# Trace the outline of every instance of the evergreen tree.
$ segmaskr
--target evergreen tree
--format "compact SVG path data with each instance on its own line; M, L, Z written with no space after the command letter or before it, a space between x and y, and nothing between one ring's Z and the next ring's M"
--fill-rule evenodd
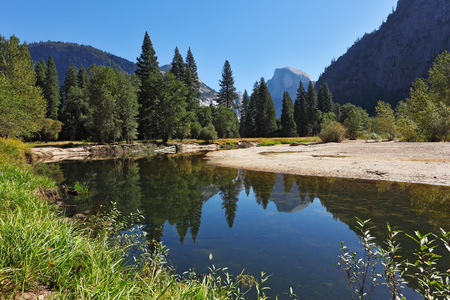
M77 77L77 71L75 66L72 62L66 73L63 89L63 103L65 102L70 89L72 87L78 86Z
M144 38L141 55L137 59L137 68L135 73L141 81L140 89L138 97L138 102L140 106L139 119L139 133L145 138L155 138L159 131L158 122L157 108L159 104L158 96L162 87L162 80L157 59L148 33L146 31Z
M318 130L320 120L319 120L317 108L317 97L312 81L310 81L308 87L306 94L307 120L308 120L307 125L307 135L310 136L310 135L314 136L314 135L318 134L319 130Z
M61 135L62 139L75 140L79 140L87 138L86 131L83 124L87 121L88 108L87 103L86 89L83 89L78 86L70 88L66 96L66 100L63 107L61 115L61 120L63 123L63 127Z
M283 97L282 101L281 124L281 136L286 137L293 137L297 135L297 128L296 124L294 120L294 105L290 96L288 92L285 91Z
M175 75L175 78L180 81L184 82L185 80L186 67L184 63L183 59L179 51L178 47L176 47L173 59L171 65L172 66L170 72Z
M245 120L246 136L244 137L257 137L257 126L255 122L257 113L258 97L259 86L259 82L258 81L254 84L253 88L249 103L248 109L246 113Z
M276 114L273 101L266 84L264 78L261 78L259 85L259 89L256 97L255 110L255 118L256 132L259 137L272 137L277 130L277 123Z
M294 120L297 126L297 132L298 136L303 137L307 136L307 114L306 93L304 87L301 81L300 80L298 89L294 106Z
M248 136L247 133L248 130L246 128L247 124L246 122L247 118L247 114L250 113L249 110L250 100L248 95L247 90L245 90L243 95L243 99L241 108L240 109L240 122L239 133L241 137L246 137Z
M81 65L78 71L77 78L77 83L79 88L83 89L87 88L89 81L88 75L86 69Z
M318 109L324 114L329 112L333 112L333 104L332 95L330 91L327 83L325 82L320 88L319 86L318 97Z
M47 64L47 71L46 75L44 92L44 96L47 101L47 118L54 119L52 120L57 120L60 106L61 102L60 91L57 72L55 63L51 55L49 58Z
M222 74L222 78L219 82L219 86L220 86L218 103L225 106L229 108L234 108L235 104L234 100L239 96L236 93L236 89L234 86L234 80L232 72L229 61L226 60L223 67Z
M200 97L200 84L198 76L197 67L195 60L190 48L189 47L187 54L185 62L186 69L185 78L184 82L188 89L187 102L187 111L195 111L199 106L199 102L198 98Z
M156 54L149 36L147 32L145 32L144 39L142 47L142 51L140 55L137 59L137 64L136 62L137 67L135 72L138 76L142 83L143 82L151 77L149 76L154 73L159 72L159 66Z
M36 74L34 70L34 65L28 50L26 43L20 44L20 40L16 36L11 36L9 40L0 35L0 59L0 77L0 136L5 137L10 137L29 136L41 129L45 114L46 103L42 95L41 89L35 86L36 82Z
M185 116L186 112L186 105L185 98L187 93L187 89L181 81L176 80L175 75L169 72L165 74L162 80L162 87L160 91L160 100L158 104L157 111L159 124L158 128L160 129L160 135L165 143L174 135L177 124L179 124Z
M36 86L42 87L41 88L43 92L45 87L47 69L47 65L44 59L43 58L37 63L36 68Z

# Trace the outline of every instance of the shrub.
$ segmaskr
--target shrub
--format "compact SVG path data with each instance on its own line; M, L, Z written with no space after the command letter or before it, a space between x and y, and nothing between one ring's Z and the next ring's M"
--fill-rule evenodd
M319 138L324 142L340 142L344 139L346 134L346 130L344 126L343 126L338 122L334 121L323 127L322 128L321 132L319 134Z
M205 127L204 127L200 130L199 135L198 134L199 139L211 141L215 140L218 138L217 133L213 125L211 124L210 124Z

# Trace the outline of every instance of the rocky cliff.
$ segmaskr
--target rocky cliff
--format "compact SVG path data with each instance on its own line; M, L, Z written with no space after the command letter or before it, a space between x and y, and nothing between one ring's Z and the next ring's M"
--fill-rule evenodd
M282 100L284 91L288 91L293 101L295 101L297 90L301 80L306 90L311 79L310 76L306 73L300 70L290 67L286 67L284 68L280 68L275 70L273 77L267 81L267 85L272 98L274 102L275 108L277 113L277 117L280 117L281 113L282 105Z
M377 100L383 100L389 102L395 106L399 100L405 99L409 94L409 89L415 78L427 76L427 72L437 55L445 50L450 50L450 0L399 0L396 9L377 30L358 39L348 51L328 67L320 77L317 83L321 85L327 81L335 101L342 103L349 102L359 105L373 113Z

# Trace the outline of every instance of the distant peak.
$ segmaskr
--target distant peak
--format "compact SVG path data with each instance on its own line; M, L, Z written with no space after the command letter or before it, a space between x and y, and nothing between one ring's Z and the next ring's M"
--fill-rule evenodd
M283 68L279 68L275 69L275 75L278 72L288 71L296 75L300 76L304 76L310 79L311 80L310 76L305 72L301 70L291 67L285 67Z

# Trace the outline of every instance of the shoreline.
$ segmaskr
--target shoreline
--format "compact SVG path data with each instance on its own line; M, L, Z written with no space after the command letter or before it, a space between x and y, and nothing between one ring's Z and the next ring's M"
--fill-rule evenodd
M417 143L395 142L368 142L359 140L351 141L346 141L339 143L328 143L294 146L280 145L223 151L208 152L206 155L207 163L216 166L236 168L249 170L271 172L296 175L329 177L401 182L416 183L435 185L450 186L450 143Z

